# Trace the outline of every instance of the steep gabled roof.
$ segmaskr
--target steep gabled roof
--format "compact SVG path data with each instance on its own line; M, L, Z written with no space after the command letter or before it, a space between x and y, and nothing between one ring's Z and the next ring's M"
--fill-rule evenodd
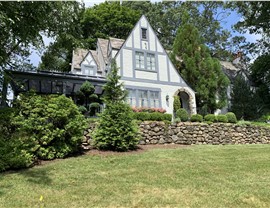
M108 63L107 51L108 51L108 44L109 40L100 38L98 38L98 42L101 48L102 55L104 59L105 63Z
M115 49L119 50L125 41L126 40L122 39L114 38L110 37L109 40L113 49Z
M80 65L83 59L84 59L88 52L88 50L80 48L78 48L74 50L73 56L73 60L74 68L78 68L77 69L81 68Z
M88 51L90 52L93 58L97 65L98 70L100 70L100 65L98 59L97 52L93 50Z

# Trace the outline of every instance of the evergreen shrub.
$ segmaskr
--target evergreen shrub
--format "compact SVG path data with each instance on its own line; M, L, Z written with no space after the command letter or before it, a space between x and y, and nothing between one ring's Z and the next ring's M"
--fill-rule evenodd
M181 108L177 110L176 113L176 118L180 118L181 121L184 122L188 121L189 117L187 110L183 108Z
M216 118L218 122L224 123L228 123L228 119L226 115L217 115Z
M86 126L86 122L83 115L79 112L78 108L71 99L64 96L52 95L44 95L46 96L37 95L21 94L15 105L19 112L19 114L14 117L14 122L16 126L18 126L19 135L22 135L26 137L31 141L33 141L34 145L31 150L35 156L40 159L47 159L62 158L68 155L79 151L84 130Z
M225 114L227 118L229 123L237 123L237 119L235 114L233 112L229 112Z
M163 114L163 119L161 120L166 121L172 122L170 121L172 121L172 114L165 114L167 113Z
M134 149L138 143L139 139L137 132L138 132L138 128L132 116L132 111L129 105L125 103L121 102L111 104L107 104L105 110L100 115L99 124L93 133L94 146L99 149L104 150L125 151ZM139 114L142 115L143 113Z
M213 114L208 114L204 116L204 120L207 121L212 122L212 123L217 121L216 116Z
M199 114L195 114L191 116L190 121L193 122L202 122L203 120L203 116Z

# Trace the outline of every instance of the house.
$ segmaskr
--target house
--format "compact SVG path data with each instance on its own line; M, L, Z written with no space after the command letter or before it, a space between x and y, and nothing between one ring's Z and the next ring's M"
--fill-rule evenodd
M74 49L71 67L71 71L67 73L47 71L5 71L12 78L10 84L13 90L15 98L21 92L28 91L33 88L37 93L50 94L57 93L66 95L76 99L76 94L83 82L88 81L94 85L96 90L96 94L102 94L102 87L106 82L106 75L109 73L112 59L116 60L117 65L119 69L120 80L128 91L128 96L127 101L131 106L144 107L163 108L169 113L173 113L173 96L180 96L182 107L186 109L190 114L196 114L196 109L195 92L190 88L177 71L145 16L142 16L128 36L126 40L114 38L110 38L106 39L98 38L96 50ZM4 86L4 97L6 97L8 87Z
M191 114L196 114L196 109L195 92L190 88L177 71L148 21L146 17L143 15L130 33L126 40L114 38L104 39L99 38L97 41L97 46L95 51L82 49L77 49L73 51L73 57L71 67L71 73L82 76L90 76L105 77L110 70L111 59L115 59L119 70L120 80L128 91L128 96L127 101L131 106L140 107L146 107L163 108L169 113L173 113L173 96L179 96L183 107Z

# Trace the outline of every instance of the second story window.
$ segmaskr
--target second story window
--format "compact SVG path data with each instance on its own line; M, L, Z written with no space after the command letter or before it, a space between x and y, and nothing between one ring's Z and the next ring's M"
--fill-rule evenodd
M137 52L137 50L135 54L136 68L139 69L144 69L144 53L142 52Z
M142 38L142 39L147 40L147 29L145 28L141 28Z
M155 71L155 54L153 54L147 53L147 70Z

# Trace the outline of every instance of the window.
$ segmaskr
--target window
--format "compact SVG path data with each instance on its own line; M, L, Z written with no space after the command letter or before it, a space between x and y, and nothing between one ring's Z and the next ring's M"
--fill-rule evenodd
M153 54L147 53L147 68L146 69L148 70L155 71L155 54Z
M83 66L85 67L84 74L86 75L90 75L91 76L95 75L95 71L93 66Z
M158 108L160 106L159 99L159 92L154 91L150 91L149 93L149 97L150 107Z
M147 29L145 28L141 28L142 38L142 39L147 40Z
M128 89L127 103L131 106L136 106L136 90L130 89Z
M148 94L147 92L149 91L143 90L138 90L138 102L139 100L138 106L141 107L148 107Z
M137 50L135 54L136 68L139 69L144 69L145 68L144 65L144 53L142 52L137 52Z

